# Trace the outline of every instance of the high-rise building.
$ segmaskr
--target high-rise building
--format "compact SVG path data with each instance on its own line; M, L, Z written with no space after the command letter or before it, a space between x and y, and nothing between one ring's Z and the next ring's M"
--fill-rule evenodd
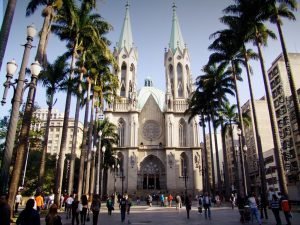
M120 100L112 105L108 105L104 113L107 119L118 126L119 142L115 149L117 159L120 164L119 171L122 175L122 188L130 193L144 194L157 191L181 192L186 189L188 193L195 194L202 190L201 155L199 136L198 117L193 118L189 123L189 115L184 114L188 106L187 101L192 91L192 77L190 69L190 59L188 50L182 36L175 5L173 11L171 34L169 45L164 54L165 75L166 93L154 87L150 78L145 79L145 85L138 91L136 87L137 79L138 57L137 49L133 44L133 38L128 4L127 3L124 22L119 41L113 52L120 69L115 72L120 82L118 93ZM113 176L108 177L108 192L113 193L114 181ZM121 180L117 179L116 184L118 192L121 187Z
M57 109L53 109L51 115L50 126L47 147L47 152L51 154L59 154L62 133L63 123L64 114L59 112ZM31 129L36 130L38 130L45 129L47 120L48 109L39 109L34 112L33 116L37 118L40 122L33 125ZM74 126L74 119L69 117L67 141L66 150L65 154L70 154L71 152L72 146L72 142ZM80 121L78 125L78 130L76 148L76 156L80 158L80 154L81 150L80 146L82 142L83 129L83 125Z
M299 177L300 147L300 138L299 129L297 125L296 118L294 110L293 102L291 100L291 94L290 87L285 65L284 59L281 53L274 61L268 72L269 79L273 97L274 105L281 143L283 159L285 169L287 176L289 195L297 194L300 199L299 187L300 187ZM297 90L300 88L300 53L289 53L290 67L292 71L295 85Z

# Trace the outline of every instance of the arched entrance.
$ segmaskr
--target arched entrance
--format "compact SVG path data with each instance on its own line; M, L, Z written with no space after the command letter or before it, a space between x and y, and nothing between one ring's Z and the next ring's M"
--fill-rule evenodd
M149 155L142 161L140 165L140 169L138 172L138 189L141 190L162 190L166 189L166 179L165 168L163 164L159 158L155 156L151 155Z

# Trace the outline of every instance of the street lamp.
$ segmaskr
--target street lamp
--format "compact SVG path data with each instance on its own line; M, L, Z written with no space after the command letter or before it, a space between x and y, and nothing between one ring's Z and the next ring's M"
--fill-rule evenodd
M114 169L116 169L114 164L113 163L112 167L114 175L114 204L116 204L116 170Z
M120 168L120 165L120 164L117 165L118 171L120 169L121 174L119 177L121 179L122 185L121 194L122 192L122 197L123 197L124 183L124 177L125 179L123 172L123 168Z
M6 193L7 189L9 174L9 170L11 162L14 145L15 142L17 125L19 117L19 109L22 101L22 97L24 89L24 85L26 82L25 77L25 73L28 62L30 50L31 51L33 38L36 34L36 30L33 25L27 26L27 43L23 46L25 47L21 66L18 79L14 82L11 82L12 77L15 72L17 68L16 62L12 61L7 64L7 80L4 85L5 87L3 99L1 103L5 105L8 90L10 86L14 86L14 94L12 102L12 108L11 112L10 119L6 140L4 153L3 164L1 171L1 178L0 182L2 185L2 193Z
M96 179L96 188L95 193L98 194L99 194L100 188L100 171L101 155L101 141L102 133L101 129L98 133L98 149L97 162Z

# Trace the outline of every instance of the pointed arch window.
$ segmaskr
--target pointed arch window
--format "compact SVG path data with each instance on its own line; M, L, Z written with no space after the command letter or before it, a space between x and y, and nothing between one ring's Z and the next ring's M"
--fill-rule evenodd
M125 86L126 78L127 70L127 66L125 62L123 62L121 68L121 86L120 84L121 88L120 95L122 97L126 97L126 91Z
M171 88L172 94L174 97L174 75L173 66L171 65L169 65L169 80Z
M125 122L123 118L120 118L118 122L118 129L119 141L118 146L120 147L124 147L125 141Z
M188 159L186 153L182 153L180 156L180 176L185 177L183 176L187 176L188 172Z
M179 122L179 146L182 147L186 147L186 124L184 120L185 119L181 119Z
M183 69L181 64L179 62L177 65L177 71L178 87L178 97L183 97L183 84L182 86L183 82Z

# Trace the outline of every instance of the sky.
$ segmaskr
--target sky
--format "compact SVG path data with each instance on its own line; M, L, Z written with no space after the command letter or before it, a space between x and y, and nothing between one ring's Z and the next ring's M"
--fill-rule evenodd
M172 11L172 5L174 0L130 0L130 11L132 30L134 43L138 50L139 58L137 72L138 88L142 87L144 83L144 79L149 76L152 78L155 87L165 90L164 50L168 45L171 33ZM225 29L225 26L219 22L219 18L223 15L222 10L227 6L233 2L233 0L212 0L208 1L192 0L175 0L177 6L177 14L179 21L183 38L188 47L191 61L191 71L194 78L202 74L201 68L206 64L211 53L208 49L209 44L213 41L209 39L210 34L218 30ZM5 83L6 63L14 58L20 67L24 49L22 46L26 41L26 26L34 23L37 29L41 30L43 19L39 11L29 17L25 17L25 10L29 0L18 0L17 6L0 74L0 83ZM97 12L108 22L115 28L106 36L112 43L111 48L112 50L119 38L125 14L125 0L97 0ZM290 52L300 52L300 19L299 10L295 13L297 18L296 22L284 20L284 24L283 29L285 36L287 48ZM259 62L251 62L254 72L253 78L254 88L254 95L257 100L265 95ZM268 46L263 48L263 53L265 57L266 66L267 70L281 52L279 41L271 41L270 39ZM65 51L65 43L58 40L53 34L49 40L48 53L48 60L52 62L61 54ZM245 78L244 82L240 82L238 86L241 96L241 103L244 104L249 98L248 86ZM47 108L45 98L45 90L39 86L36 101L41 108ZM0 106L1 116L6 115L11 106L10 101L13 92L12 88L9 92L8 101L4 106ZM54 107L63 112L65 103L65 94L61 93L57 95L58 101ZM36 48L32 48L29 63L30 65L33 61L36 52ZM72 98L72 108L70 116L74 118L75 104L76 100ZM276 27L273 25L268 26L277 34ZM38 46L38 37L34 39L33 45ZM3 91L3 85L0 89L0 97L2 97ZM256 51L256 47L251 44L247 45ZM83 111L79 120L83 121ZM233 97L230 102L235 103ZM242 75L245 77L245 71ZM17 72L14 77L17 78Z

